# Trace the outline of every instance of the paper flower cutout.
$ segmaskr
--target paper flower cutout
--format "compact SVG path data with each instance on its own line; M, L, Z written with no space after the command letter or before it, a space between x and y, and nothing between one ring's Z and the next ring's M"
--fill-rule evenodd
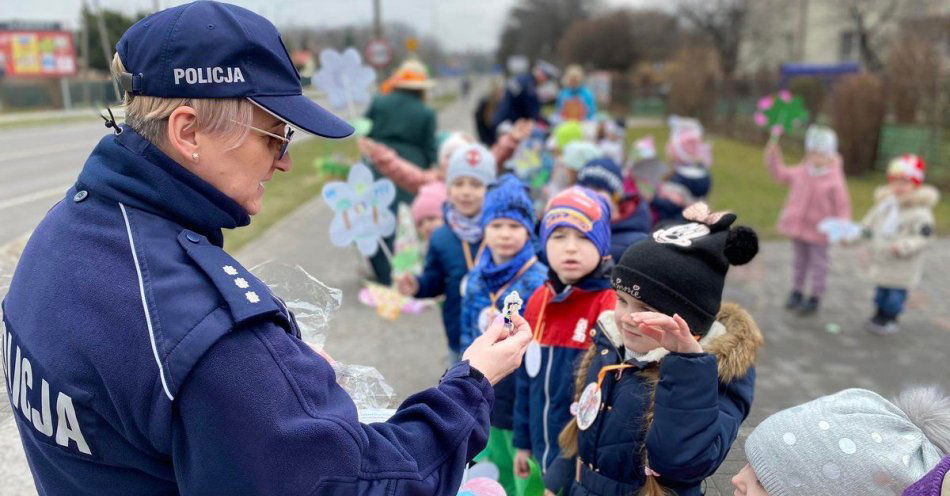
M416 274L422 272L422 246L416 231L409 206L404 203L399 203L397 211L397 227L394 245L394 255L392 261L392 272L394 278L407 273Z
M757 105L757 110L754 115L754 121L757 126L768 129L772 134L777 136L791 131L794 127L803 125L807 123L809 114L801 98L794 96L786 90L781 90L774 96L770 95L760 99Z
M830 244L838 244L842 242L852 242L860 238L862 230L861 225L853 222L849 219L841 218L827 218L818 223L818 229L826 235Z
M506 167L514 172L520 179L525 180L543 166L542 156L544 144L542 140L532 138L528 138L520 143L512 156L506 163Z
M324 200L336 214L330 224L329 234L332 244L342 247L354 242L363 255L369 257L376 253L381 238L392 235L396 226L396 220L389 207L395 197L396 191L392 182L388 179L374 180L370 170L364 163L358 163L351 167L346 182L332 182L325 185L321 193Z
M337 154L316 157L312 164L319 174L325 179L342 180L346 178L350 169L350 165L344 161L343 157Z
M362 63L361 55L356 49L349 47L342 54L332 49L325 49L320 52L320 58L321 68L314 76L312 81L314 86L321 90L327 95L330 105L338 109L347 107L353 104L363 104L369 102L371 94L371 89L376 79L375 71Z
M505 489L495 480L483 477L471 479L464 483L458 492L458 496L505 496Z
M421 313L434 304L431 300L418 300L402 295L394 288L367 282L358 294L358 298L361 303L376 310L378 316L388 320L396 320L402 313L414 315Z

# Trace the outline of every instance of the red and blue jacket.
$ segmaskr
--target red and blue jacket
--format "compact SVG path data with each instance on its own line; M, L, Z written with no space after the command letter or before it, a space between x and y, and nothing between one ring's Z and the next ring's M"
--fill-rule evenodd
M531 295L525 310L525 316L541 346L541 367L537 377L530 377L524 364L516 373L516 385L513 444L520 449L529 449L544 471L560 454L557 438L561 430L571 419L570 406L574 399L574 376L577 360L592 344L592 332L600 315L613 310L616 304L616 294L610 286L609 275L612 262L603 264L590 276L572 286L564 286L553 272L549 271L549 280Z

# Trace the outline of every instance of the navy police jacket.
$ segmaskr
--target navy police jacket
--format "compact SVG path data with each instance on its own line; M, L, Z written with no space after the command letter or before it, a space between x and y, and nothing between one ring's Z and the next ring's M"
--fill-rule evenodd
M456 494L465 463L486 445L493 391L488 381L464 362L449 370L438 385L408 398L388 423L360 425L354 403L337 384L331 366L300 340L292 315L268 288L222 250L221 229L248 224L249 218L237 204L183 168L127 126L121 134L104 137L86 163L74 188L46 215L26 246L3 306L3 366L7 388L30 467L40 495L190 495L223 494L341 495Z
M584 371L584 384L595 382L602 367L624 363L634 366L617 373L606 373L601 388L602 396L599 412L592 424L577 435L577 458L558 458L545 475L545 486L553 492L581 496L622 496L634 494L645 484L644 451L651 470L659 474L658 483L678 496L700 496L703 480L716 472L736 438L739 427L749 413L753 399L755 375L754 362L763 337L750 315L734 304L724 304L717 317L717 321L700 342L705 353L668 353L659 347L640 359L627 357L612 312L605 313L598 321L590 363ZM654 402L649 400L655 388ZM645 424L652 415L652 424Z

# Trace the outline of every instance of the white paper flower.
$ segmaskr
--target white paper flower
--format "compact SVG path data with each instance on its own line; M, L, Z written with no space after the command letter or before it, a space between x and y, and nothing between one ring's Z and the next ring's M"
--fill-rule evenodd
M320 58L321 68L314 76L312 80L314 86L321 90L327 95L330 105L336 108L344 108L351 104L366 104L370 99L372 86L376 79L375 70L363 64L360 54L357 50L351 47L346 49L342 54L332 49L325 49L320 52Z
M354 242L364 256L373 256L378 249L379 239L394 234L397 220L388 207L395 198L396 193L394 184L388 179L374 180L370 170L364 163L356 163L349 171L347 182L330 182L324 186L321 193L324 200L336 214L330 224L329 236L332 244L342 247Z

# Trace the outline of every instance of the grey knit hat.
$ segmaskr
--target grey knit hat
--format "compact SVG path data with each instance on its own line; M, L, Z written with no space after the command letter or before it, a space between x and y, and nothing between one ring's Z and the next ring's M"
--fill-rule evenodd
M489 186L496 182L497 167L495 159L491 152L481 144L469 144L458 148L452 153L447 167L446 180L446 185L450 185L456 178L466 176L474 178Z
M946 408L946 398L935 389L923 389L923 398L918 391L909 391L919 401L910 406L898 406L873 392L861 389L848 389L774 414L762 422L750 435L745 444L745 451L751 467L770 496L827 495L891 496L897 494L920 478L937 464L947 446L935 433L945 428L949 411L939 411L941 400ZM935 420L943 427L933 425Z

